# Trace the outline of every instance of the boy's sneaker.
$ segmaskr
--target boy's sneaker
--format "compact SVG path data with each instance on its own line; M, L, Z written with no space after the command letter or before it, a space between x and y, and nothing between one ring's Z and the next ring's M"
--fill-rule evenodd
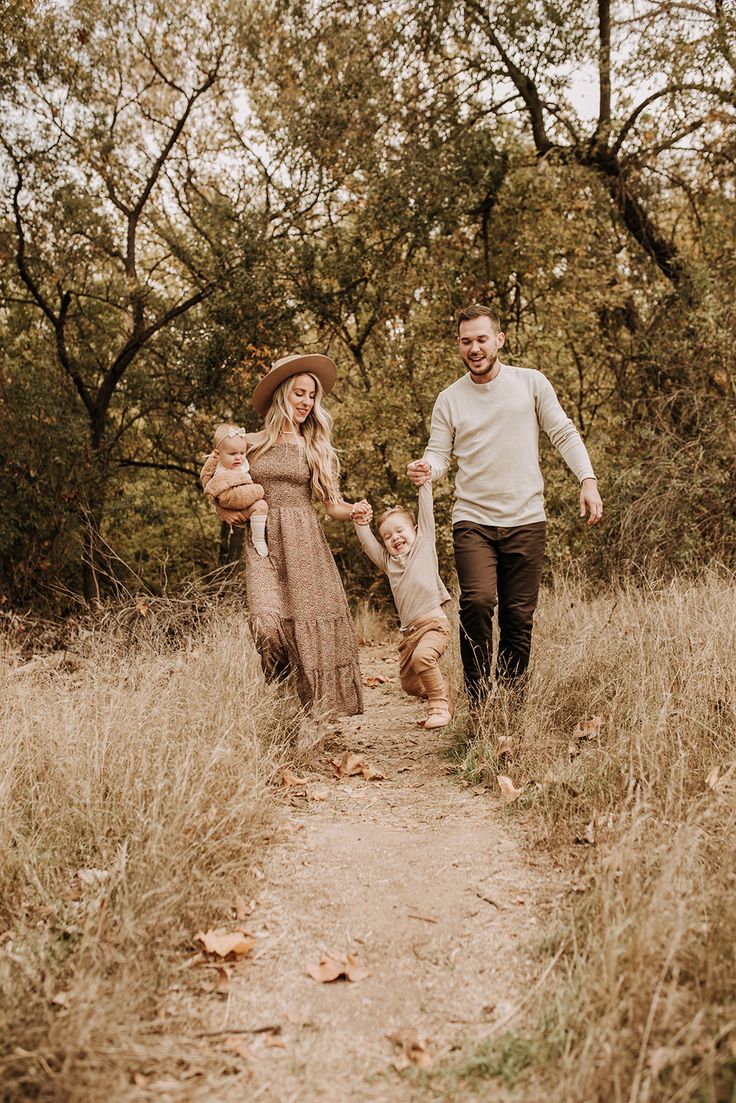
M452 718L449 709L445 707L440 707L431 709L428 717L424 723L424 729L430 729L440 728L449 724Z

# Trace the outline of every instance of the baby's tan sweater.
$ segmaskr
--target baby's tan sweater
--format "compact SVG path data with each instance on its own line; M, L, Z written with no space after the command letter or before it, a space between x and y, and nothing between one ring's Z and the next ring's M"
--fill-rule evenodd
M543 481L538 454L539 430L543 430L579 481L595 476L586 448L577 430L560 405L553 387L544 374L538 371L501 364L496 378L484 384L475 384L468 373L440 393L433 409L429 442L423 458L432 466L433 479L447 472L452 453L458 458L452 523L465 520L489 526L511 527L545 520Z
M368 525L355 524L355 529L364 551L373 562L387 574L398 613L402 630L407 628L423 616L451 598L440 577L436 548L431 481L427 481L418 491L418 522L415 542L407 553L401 556L391 556L383 545L376 538Z

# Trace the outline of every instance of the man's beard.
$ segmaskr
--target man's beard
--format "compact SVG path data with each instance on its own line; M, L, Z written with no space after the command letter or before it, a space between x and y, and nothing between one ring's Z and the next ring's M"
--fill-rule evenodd
M467 365L471 375L478 377L483 377L492 373L496 365L498 358L497 353L487 365L484 365L483 370L479 370L473 366L472 362L468 361Z

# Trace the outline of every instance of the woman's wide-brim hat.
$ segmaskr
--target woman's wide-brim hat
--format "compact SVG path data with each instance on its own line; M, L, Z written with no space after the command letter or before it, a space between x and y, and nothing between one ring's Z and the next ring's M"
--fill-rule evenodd
M334 386L337 375L336 364L328 357L321 354L292 354L275 361L269 371L253 390L252 404L257 413L262 416L267 412L276 389L287 379L298 374L307 373L316 377L321 384L325 394L329 393Z

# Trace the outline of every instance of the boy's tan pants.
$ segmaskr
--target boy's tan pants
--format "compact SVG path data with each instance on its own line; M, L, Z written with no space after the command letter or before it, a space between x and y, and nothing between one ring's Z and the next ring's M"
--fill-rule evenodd
M450 633L449 622L444 618L431 617L417 621L403 633L399 649L401 686L406 693L415 696L428 698L430 708L449 708L449 688L437 664L448 644Z

